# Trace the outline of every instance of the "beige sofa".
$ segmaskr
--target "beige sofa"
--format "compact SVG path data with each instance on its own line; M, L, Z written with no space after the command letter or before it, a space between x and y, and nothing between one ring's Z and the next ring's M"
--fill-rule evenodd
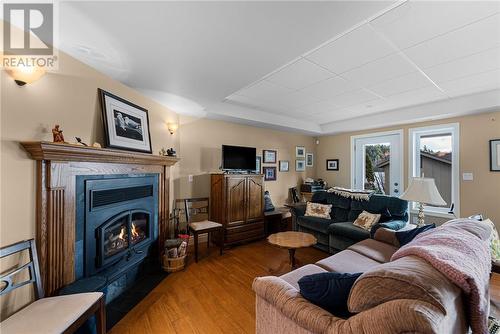
M460 289L432 267L427 262L415 257L407 257L391 262L390 258L397 248L387 243L371 239L367 239L351 246L347 249L313 264L306 265L280 277L271 276L255 278L253 288L256 294L256 333L263 333L387 333L467 333L467 328ZM339 318L306 300L300 295L297 281L303 276L327 271L345 273L364 273L355 283L351 290L348 302L349 310L356 314L347 319Z

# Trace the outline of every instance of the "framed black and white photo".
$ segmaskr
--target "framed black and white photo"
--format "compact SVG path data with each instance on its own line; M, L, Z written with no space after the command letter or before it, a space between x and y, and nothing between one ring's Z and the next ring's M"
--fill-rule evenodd
M338 171L339 169L339 159L327 159L326 162L326 169L329 171Z
M141 152L152 153L148 114L147 110L115 95L101 89L98 89L100 95L106 143L106 147Z
M314 161L314 157L313 153L307 153L306 156L306 167L313 167Z
M289 161L287 160L280 160L279 163L279 171L282 172L288 172L289 170Z
M260 156L256 156L256 168L255 173L257 174L261 174L261 158Z
M263 167L264 180L267 181L275 181L276 179L276 167Z
M500 172L500 139L493 139L495 140L490 140L490 171Z
M296 158L305 158L305 147L303 146L296 146Z
M277 161L277 151L275 150L263 150L263 163L276 163Z
M302 172L300 171L305 171L305 160L296 160L296 171Z

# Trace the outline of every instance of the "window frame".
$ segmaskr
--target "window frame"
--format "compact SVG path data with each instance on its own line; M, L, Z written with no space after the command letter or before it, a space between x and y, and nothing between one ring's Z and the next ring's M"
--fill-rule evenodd
M415 128L409 128L409 166L408 177L410 182L413 177L419 177L421 168L420 151L420 137L437 134L451 133L452 139L452 147L451 196L451 202L454 203L454 214L449 214L449 208L443 207L424 206L424 212L432 216L448 218L460 217L460 169L459 146L460 142L459 123L449 123ZM413 202L410 205L411 212L414 213L418 211L417 203Z

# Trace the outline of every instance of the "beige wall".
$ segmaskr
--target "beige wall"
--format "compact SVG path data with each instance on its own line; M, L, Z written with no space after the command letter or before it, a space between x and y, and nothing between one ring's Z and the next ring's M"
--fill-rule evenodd
M218 173L221 162L221 148L222 144L256 147L258 156L262 156L262 149L268 149L277 150L277 160L289 160L290 172L279 172L279 164L262 164L262 166L277 166L277 181L265 181L265 188L270 191L274 206L282 206L288 198L288 189L302 182L302 178L314 176L314 168L306 168L306 172L295 172L295 146L306 146L306 152L314 152L315 146L313 138L305 135L237 124L220 121L187 117L181 117L180 134L180 145L179 152L182 157L179 167L179 174L175 181L175 197L180 198L209 196L210 187L209 173ZM188 181L189 175L193 175L193 182Z
M492 112L463 117L453 118L438 121L417 123L394 127L385 128L320 137L320 143L317 147L317 153L316 176L327 180L330 185L349 187L351 174L350 139L352 135L356 135L384 131L404 129L404 171L405 179L408 180L408 136L409 128L456 122L460 123L460 176L464 172L472 172L474 176L474 181L460 181L460 196L461 216L466 216L476 213L482 213L493 220L498 228L500 227L500 207L499 203L500 185L500 173L489 172L489 139L500 138L500 111ZM328 158L335 159L340 159L340 171L327 171L323 163ZM408 185L407 180L404 187Z
M148 109L153 150L156 155L161 146L178 146L178 135L170 135L165 124L170 121L178 122L178 116L164 107L144 97L132 89L121 84L60 52L59 57L59 72L49 73L36 82L22 87L18 86L7 73L1 69L1 163L0 242L2 246L35 236L35 162L31 160L19 145L19 141L28 140L52 140L50 131L54 124L61 124L66 141L74 141L75 136L81 137L84 142L91 143L95 141L103 143L103 130L97 88L102 88ZM15 292L2 299L2 316L8 314L14 305L22 305L26 300L26 293Z

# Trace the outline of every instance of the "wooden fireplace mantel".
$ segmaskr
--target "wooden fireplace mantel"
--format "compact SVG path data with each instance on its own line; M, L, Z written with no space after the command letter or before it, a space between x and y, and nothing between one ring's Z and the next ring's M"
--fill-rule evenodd
M130 152L121 150L100 148L62 143L57 143L42 141L27 141L21 143L25 150L30 154L32 159L37 160L70 161L111 163L134 164L143 164L171 166L180 160L174 157L162 156L136 152Z
M76 197L76 176L81 175L142 174L150 173L159 174L158 195L158 214L159 242L160 252L163 248L163 243L168 234L170 167L179 161L178 158L110 149L89 147L40 141L28 141L19 143L36 163L36 239L42 280L46 295L55 295L59 289L75 280L75 255Z

